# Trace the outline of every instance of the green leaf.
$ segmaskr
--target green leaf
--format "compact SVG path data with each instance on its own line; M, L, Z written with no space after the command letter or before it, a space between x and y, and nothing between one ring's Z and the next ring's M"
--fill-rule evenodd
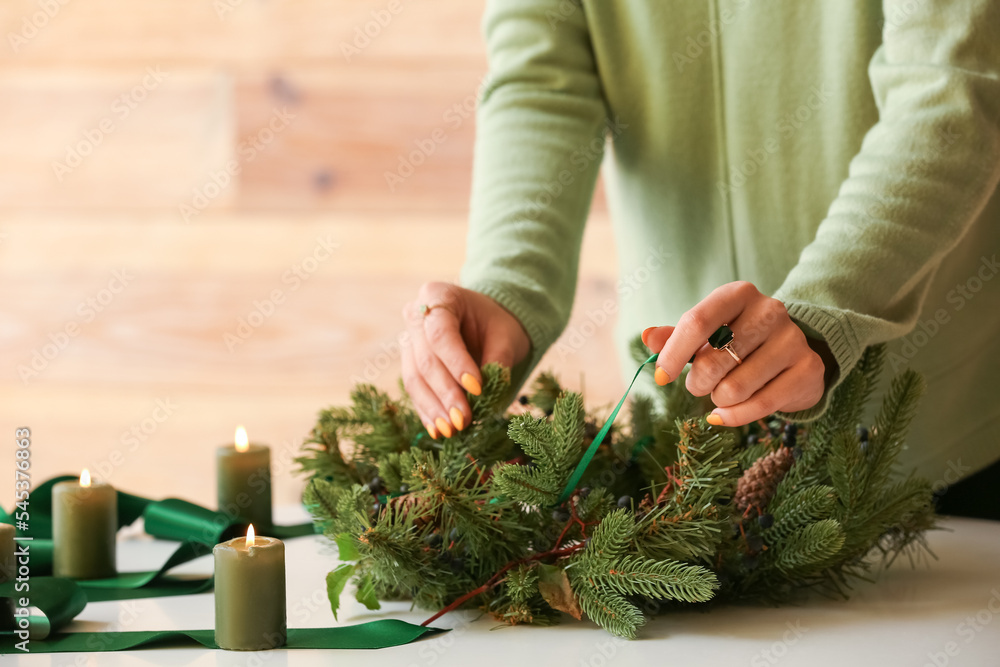
M345 561L354 561L360 559L360 554L357 548L355 539L350 533L342 533L336 536L335 541L338 548L338 552L340 560Z
M380 603L375 592L374 581L370 573L366 573L362 578L358 585L355 596L356 600L365 606L368 610L376 610L380 609Z
M355 565L346 563L339 566L328 574L326 578L328 599L329 599L334 618L337 619L337 614L340 602L340 597L346 584L355 571Z

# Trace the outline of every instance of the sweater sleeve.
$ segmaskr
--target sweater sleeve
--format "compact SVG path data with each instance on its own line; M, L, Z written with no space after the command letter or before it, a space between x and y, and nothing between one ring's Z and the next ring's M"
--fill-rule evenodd
M831 391L854 366L867 346L903 336L914 327L931 281L943 258L956 246L986 204L1000 180L1000 4L994 0L933 0L916 4L907 0L885 0L883 42L870 61L869 74L880 119L867 133L843 183L813 241L802 252L798 262L774 296L784 302L790 314L807 332L824 338L839 366L819 405L790 417L803 420L817 417L826 409Z
M479 103L466 260L460 276L461 285L492 297L519 319L530 337L532 349L527 359L514 369L513 384L518 387L565 328L573 304L583 230L603 152L606 113L584 12L579 0L496 0L488 2L483 24L489 59L489 72Z

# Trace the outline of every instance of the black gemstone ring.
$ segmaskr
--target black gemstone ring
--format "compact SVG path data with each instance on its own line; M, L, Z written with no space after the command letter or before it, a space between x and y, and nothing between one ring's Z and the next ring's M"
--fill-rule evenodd
M731 328L727 324L723 324L720 328L715 331L708 339L709 344L716 350L725 350L735 360L738 365L742 363L742 360L731 347L735 339L735 335Z

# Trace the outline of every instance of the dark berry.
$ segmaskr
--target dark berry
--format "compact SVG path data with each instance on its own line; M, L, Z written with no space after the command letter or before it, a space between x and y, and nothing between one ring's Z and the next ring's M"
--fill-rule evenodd
M758 535L750 533L746 537L746 542L749 552L754 554L760 552L763 546L763 539Z
M588 497L592 490L588 487L584 487L579 489L577 493L581 499Z
M560 507L553 510L551 515L553 520L559 522L564 522L568 521L571 517L571 513L567 509Z
M782 444L786 447L792 448L796 446L796 437L794 434L790 434L786 432L782 437Z
M381 508L381 504L377 502L376 502L372 504L371 508L374 513L377 514L379 513Z
M784 430L785 435L793 436L794 437L797 433L797 424L789 422L785 425Z
M869 440L869 429L863 426L859 426L857 429L857 435L860 441L864 442Z
M465 569L464 558L458 557L451 560L450 565L453 572L457 573L461 573Z
M380 477L376 476L368 483L369 490L373 492L377 491L382 485L382 481Z
M801 447L795 445L792 449L793 460L797 461L801 458L803 451Z
M518 398L518 402L522 405L527 405L529 402L529 397L526 395L522 395Z
M630 508L632 501L632 496L624 495L619 498L616 505L620 508Z
M766 529L770 528L774 524L774 519L772 514L767 513L765 514L761 514L758 518L758 522L761 528Z
M860 443L859 447L862 454L867 454L869 447L869 441L867 440L862 440Z
M746 444L748 446L752 446L756 444L758 440L757 434L752 434L747 435Z
M442 550L437 556L437 560L444 564L450 563L452 560L452 556L451 552L447 550Z
M451 542L456 542L460 539L461 535L457 527L451 530L449 534L449 538Z
M401 484L399 488L399 492L400 494L404 494L409 493L409 486L406 484Z
M436 533L432 533L425 536L424 541L429 547L433 548L437 548L442 544L443 540L440 534Z

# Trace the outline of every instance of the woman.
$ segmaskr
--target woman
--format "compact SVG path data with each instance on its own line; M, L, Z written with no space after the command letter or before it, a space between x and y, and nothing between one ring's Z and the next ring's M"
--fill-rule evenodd
M1000 1L983 0L832 0L798 3L739 0L499 0L489 3L484 22L491 71L479 107L468 251L460 286L430 282L403 311L411 335L403 357L404 381L431 436L448 436L471 419L463 390L478 393L479 365L493 360L513 366L519 384L565 327L573 302L581 237L606 140L610 137L606 176L621 272L626 276L658 252L667 260L621 304L617 333L625 374L632 370L625 343L638 331L657 357L655 379L660 385L674 380L694 354L686 386L696 395L712 395L711 423L736 427L778 410L794 420L813 420L826 409L830 393L870 345L890 340L889 366L894 372L909 364L922 372L930 384L903 460L942 489L993 463L1000 454L1000 403L996 389L1000 352L994 340L1000 320L1000 229ZM724 323L735 333L728 355L705 342ZM944 496L958 499L961 484Z

